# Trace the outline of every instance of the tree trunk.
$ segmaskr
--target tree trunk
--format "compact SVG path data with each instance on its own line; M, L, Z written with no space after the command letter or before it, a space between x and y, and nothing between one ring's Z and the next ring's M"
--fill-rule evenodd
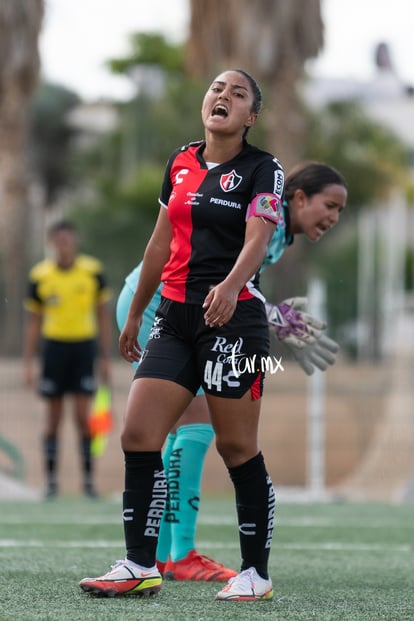
M0 108L0 147L1 151L0 160L0 200L1 244L3 260L4 288L4 305L2 321L2 339L1 348L3 353L8 354L15 352L20 343L23 290L27 266L25 258L25 242L27 234L26 225L28 218L28 193L27 170L23 156L26 142L26 115L21 103L21 93L10 83L3 95Z
M31 94L36 86L39 72L38 38L43 16L43 0L1 0L0 10L0 219L1 260L3 292L1 296L0 319L2 325L0 346L2 354L15 354L20 351L22 326L22 301L26 278L27 265L26 256L29 210L28 175L26 157L28 110Z

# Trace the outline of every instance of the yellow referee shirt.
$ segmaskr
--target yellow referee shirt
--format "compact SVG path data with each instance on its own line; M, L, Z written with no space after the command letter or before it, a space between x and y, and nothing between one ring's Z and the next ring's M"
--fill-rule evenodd
M46 259L35 265L29 273L29 293L24 303L26 310L43 315L42 334L45 338L61 341L76 341L96 338L97 332L96 307L111 298L111 293L107 286L101 262L94 258L86 255L78 255L70 269L60 269L53 260Z

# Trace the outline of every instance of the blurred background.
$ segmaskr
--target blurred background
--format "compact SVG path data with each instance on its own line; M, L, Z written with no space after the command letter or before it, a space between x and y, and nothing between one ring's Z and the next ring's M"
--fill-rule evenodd
M0 497L37 490L42 484L40 444L44 405L23 386L21 368L23 301L29 267L45 255L45 229L61 216L72 219L80 226L83 249L103 260L115 300L127 274L140 260L158 211L157 200L166 160L175 147L203 136L199 110L206 85L222 68L243 67L254 75L264 90L264 111L249 140L276 154L286 171L303 159L319 159L339 169L348 181L348 205L338 227L317 247L299 238L279 263L265 271L263 291L274 303L292 295L309 295L311 309L327 318L329 335L342 345L338 363L326 373L307 378L275 341L272 346L283 358L285 370L268 378L263 408L262 445L274 483L287 497L414 502L414 105L413 40L408 12L411 0L394 0L392 10L371 0L279 0L129 0L85 0L80 4L59 0L0 0ZM122 490L122 459L118 437L131 376L130 368L117 356L115 320L113 407L115 429L98 464L98 488L106 495ZM68 422L62 466L62 490L78 493L75 440ZM220 461L212 448L208 456L204 487L214 492L231 490Z

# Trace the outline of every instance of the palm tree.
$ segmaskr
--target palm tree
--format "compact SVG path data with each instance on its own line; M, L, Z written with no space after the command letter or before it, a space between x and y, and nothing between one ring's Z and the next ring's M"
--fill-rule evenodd
M5 303L1 313L3 342L0 349L5 353L15 353L20 343L23 286L26 266L26 228L28 220L28 173L25 159L28 111L31 96L37 84L40 65L38 49L38 38L42 23L44 8L44 0L1 0L0 5L0 231L4 293L1 298Z
M267 138L267 149L279 156L287 170L302 156L301 142L304 124L297 92L298 81L303 77L305 61L319 54L323 43L323 27L319 0L191 0L190 32L187 50L187 66L191 75L209 75L224 68L241 67L251 72L263 86L266 93L265 109L263 117Z

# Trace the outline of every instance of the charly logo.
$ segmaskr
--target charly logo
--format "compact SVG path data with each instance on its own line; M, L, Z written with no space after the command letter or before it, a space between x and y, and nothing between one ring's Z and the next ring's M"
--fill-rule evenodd
M239 525L239 532L242 534L246 536L255 536L256 534L256 530L257 526L256 523L252 522L253 523L243 523Z
M189 169L184 168L177 172L177 173L175 177L175 184L177 185L183 183L184 179L184 176L188 174L189 173Z
M232 171L226 174L221 175L220 180L220 186L223 191L227 192L235 190L240 184L242 180L242 176L238 175L234 168Z

